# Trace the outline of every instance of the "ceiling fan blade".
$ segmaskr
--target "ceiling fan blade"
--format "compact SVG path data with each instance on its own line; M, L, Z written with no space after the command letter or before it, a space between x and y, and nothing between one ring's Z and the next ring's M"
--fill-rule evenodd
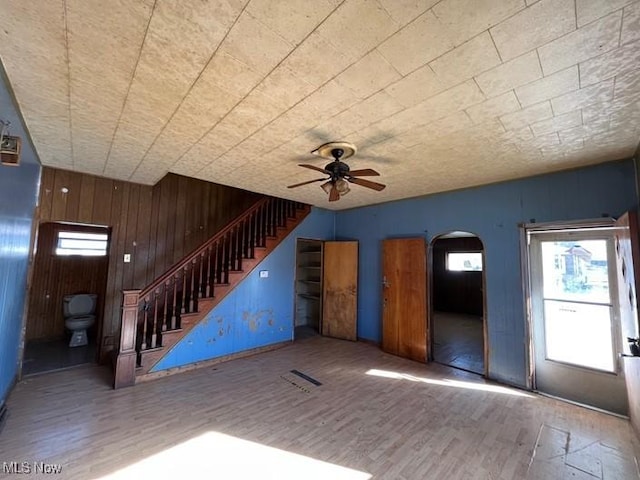
M340 196L340 195L336 186L335 183L332 186L329 196L329 200L330 202L339 200Z
M313 183L326 180L325 178L321 178L319 179L311 180L288 186L287 188L294 188L312 183Z
M386 188L386 185L362 179L350 177L348 177L347 180L352 183L360 185L364 187L370 188L376 190L376 191L380 191Z
M372 169L361 169L357 170L350 170L349 173L350 176L379 176L380 174L376 171Z
M332 172L329 172L322 168L307 164L299 164L299 166L317 171L330 174Z

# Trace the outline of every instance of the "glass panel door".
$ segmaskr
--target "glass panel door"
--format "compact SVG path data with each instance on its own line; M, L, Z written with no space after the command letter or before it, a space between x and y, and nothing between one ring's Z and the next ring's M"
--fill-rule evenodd
M612 300L617 297L613 242L610 230L590 229L577 232L538 232L531 234L529 247L530 289L536 388L542 392L623 414L627 411L626 392L618 359L620 348L618 309Z

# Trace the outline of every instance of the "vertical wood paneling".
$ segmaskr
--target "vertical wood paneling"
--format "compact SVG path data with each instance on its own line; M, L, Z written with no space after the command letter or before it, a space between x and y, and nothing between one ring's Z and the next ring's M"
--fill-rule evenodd
M183 256L195 248L261 197L257 194L171 174L152 187L44 167L40 193L41 205L37 219L39 223L63 221L107 226L111 227L111 236L106 291L103 301L104 316L103 333L103 358L115 345L119 329L122 288L143 288L164 272ZM61 305L45 304L41 291L43 280L35 277L30 296L30 308L51 309L61 310ZM123 253L132 254L131 263L123 264ZM63 285L68 281L66 273L56 279ZM64 194L60 191L64 186L70 191Z

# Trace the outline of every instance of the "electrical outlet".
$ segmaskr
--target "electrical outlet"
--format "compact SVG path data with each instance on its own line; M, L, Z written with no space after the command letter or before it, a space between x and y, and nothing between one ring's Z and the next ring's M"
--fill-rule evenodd
M124 254L124 263L130 263L131 261L131 254Z
M269 274L268 270L261 270L259 273L260 278L268 278Z

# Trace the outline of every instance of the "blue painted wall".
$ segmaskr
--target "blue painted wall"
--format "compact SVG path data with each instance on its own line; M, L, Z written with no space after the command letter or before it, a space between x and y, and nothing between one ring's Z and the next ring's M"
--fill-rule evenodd
M0 165L0 405L4 402L17 374L19 347L21 339L22 319L25 303L28 262L33 216L37 198L40 174L40 165L8 88L8 83L3 69L0 65L0 120L12 122L9 128L10 134L21 137L22 143L21 164L17 167Z
M305 238L329 240L334 239L334 212L314 208L309 216L267 257L201 322L197 325L151 370L158 371L210 359L293 339L294 287L296 238ZM267 270L269 274L268 278L259 278L260 270Z
M359 260L358 337L380 342L381 332L380 291L381 279L381 239L405 236L423 236L429 241L437 235L454 230L470 231L478 235L485 245L490 377L507 383L526 386L526 373L525 316L521 280L519 233L518 224L534 219L538 222L558 221L596 218L605 213L615 216L635 207L637 202L633 161L629 160L537 177L338 212L336 216L336 239L349 238L359 240Z

